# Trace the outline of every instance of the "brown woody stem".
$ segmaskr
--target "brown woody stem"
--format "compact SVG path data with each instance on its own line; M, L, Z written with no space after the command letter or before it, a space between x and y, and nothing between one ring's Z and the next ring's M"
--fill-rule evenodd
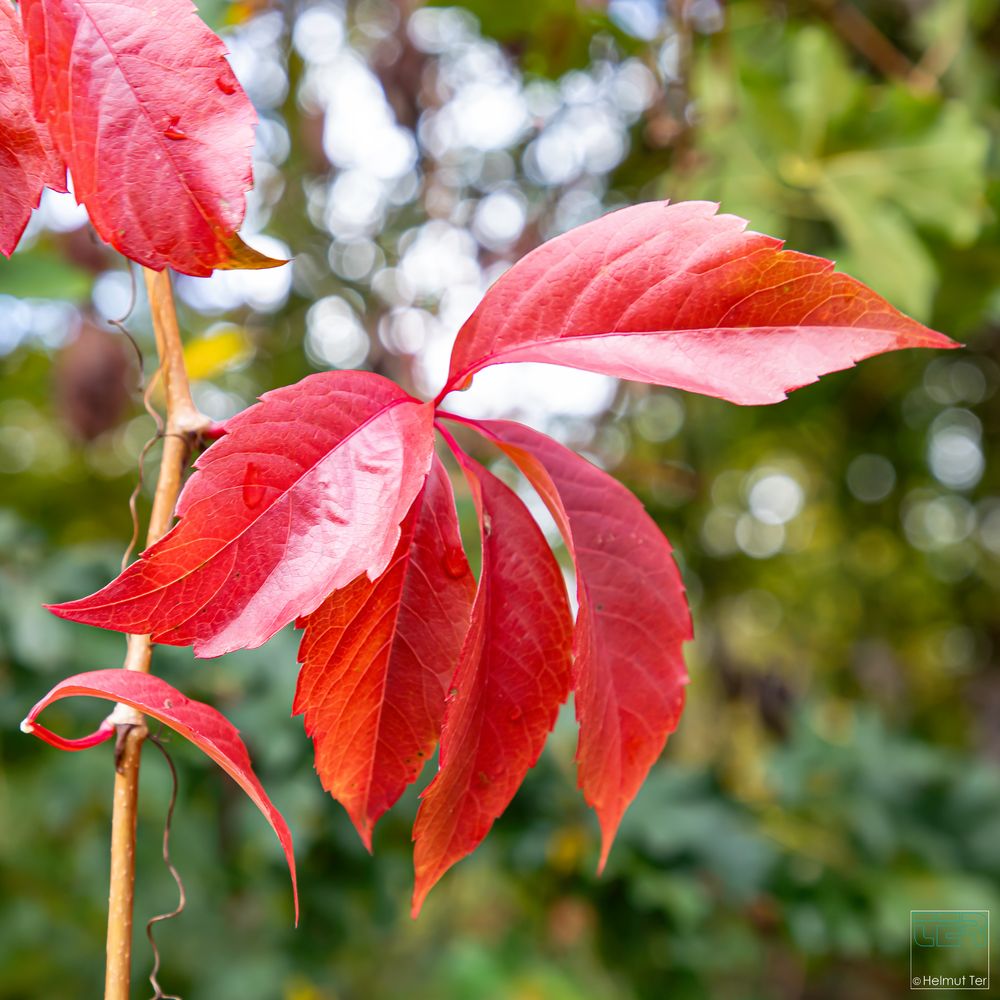
M117 724L116 770L113 806L105 1000L129 1000L134 887L134 865L137 801L141 747L147 733L142 715L128 706L117 705L111 719ZM147 534L147 546L153 544L168 531L193 445L211 422L196 409L190 393L169 274L143 269L166 398L166 422L163 451ZM149 672L153 645L149 635L129 635L124 669Z
M919 93L934 93L938 88L938 80L923 65L914 65L867 16L858 6L844 0L818 0L818 4L826 13L834 30L886 78L900 80Z

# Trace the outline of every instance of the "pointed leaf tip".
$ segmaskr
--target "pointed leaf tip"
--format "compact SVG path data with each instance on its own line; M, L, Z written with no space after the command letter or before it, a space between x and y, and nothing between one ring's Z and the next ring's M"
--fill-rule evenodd
M29 732L62 749L81 750L114 736L114 727L106 720L94 734L81 740L69 740L52 733L37 723L37 717L48 705L67 697L88 696L125 704L163 723L193 743L220 766L240 786L269 822L281 844L289 870L292 885L296 927L300 918L296 873L291 833L283 817L270 800L253 771L249 756L237 729L220 712L208 705L188 698L165 681L152 675L121 669L107 669L83 673L63 680L35 704L21 725L22 731Z
M280 267L287 264L290 260L272 258L245 243L237 233L222 243L226 252L220 255L220 261L215 267L219 270L230 270L241 269L260 270Z
M572 621L562 572L540 528L516 493L461 451L447 432L439 427L466 473L479 517L483 566L473 605L472 616L445 707L437 775L424 792L413 829L415 882L412 913L417 915L428 892L449 868L476 848L511 801L530 768L534 766L570 689Z
M374 826L419 774L436 747L445 706L445 696L468 626L475 583L461 547L461 538L450 481L441 461L435 458L425 483L401 525L399 542L386 570L373 581L364 574L329 596L317 610L296 623L304 629L299 655L302 665L292 713L304 713L305 730L315 745L315 766L324 787L344 806L369 854Z
M109 719L105 719L96 731L83 737L77 738L66 738L55 733L38 723L24 719L20 725L21 731L34 736L57 749L70 752L77 752L90 749L111 739L115 733L115 726Z

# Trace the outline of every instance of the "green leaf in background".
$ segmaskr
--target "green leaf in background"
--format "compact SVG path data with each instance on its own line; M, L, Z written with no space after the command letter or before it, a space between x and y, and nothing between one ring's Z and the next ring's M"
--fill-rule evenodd
M831 256L836 256L839 269L865 280L867 276L878 291L914 317L928 318L938 279L933 258L901 211L894 205L871 195L860 185L853 187L834 173L825 173L814 190L814 197L836 227L844 242L844 252L831 251Z
M989 144L988 132L974 122L968 109L959 104L950 102L943 105L926 128L910 137L888 135L884 142L869 149L848 152L833 156L826 162L826 172L843 190L856 192L860 200L887 200L895 203L915 225L940 232L956 245L965 245L975 238L983 222L985 205L985 170Z
M67 261L65 257L53 251L41 248L34 248L13 254L9 260L0 261L0 293L21 298L60 299L80 302L89 296L93 280L91 274Z
M929 318L940 276L927 239L935 234L960 247L975 241L987 217L986 176L990 136L965 104L923 94L899 84L868 84L849 63L842 45L825 30L811 25L790 33L789 43L777 48L768 28L752 22L733 33L725 62L709 51L700 60L697 79L704 119L696 140L707 162L694 180L695 194L722 201L730 210L746 215L755 228L787 235L794 225L826 223L842 241L825 251L847 270L918 318Z
M516 54L521 67L528 73L554 78L570 70L587 66L590 56L590 40L597 31L605 32L627 48L635 47L636 41L616 27L604 11L604 4L581 3L576 0L469 0L460 5L476 16L483 34L494 39ZM448 0L443 0L430 6L456 6Z
M841 46L825 31L816 26L809 26L801 30L794 39L791 55L790 81L786 89L786 100L798 122L801 134L799 149L804 157L816 156L820 153L829 123L841 120L854 106L862 95L862 85L856 72L852 72Z

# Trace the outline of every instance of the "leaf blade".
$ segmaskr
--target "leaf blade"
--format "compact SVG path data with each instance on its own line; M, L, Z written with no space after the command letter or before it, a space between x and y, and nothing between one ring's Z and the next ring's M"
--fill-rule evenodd
M908 347L954 347L953 341L905 316L853 278L834 272L832 262L782 249L780 241L744 230L745 220L716 213L716 206L706 202L651 203L623 209L557 237L528 254L497 281L461 330L455 343L445 393L466 386L475 372L490 364L529 361L553 363L694 391L744 404L777 403L790 391L875 354Z
M44 186L64 192L66 170L56 152L47 128L35 119L25 38L17 13L7 2L0 4L0 188L4 193L4 209L0 216L0 252L9 257L17 245L33 210L38 206Z
M253 770L249 756L237 729L217 710L206 704L188 698L165 681L153 675L120 669L106 669L82 673L61 681L33 706L21 727L27 732L44 709L55 702L72 696L88 696L126 704L166 725L196 745L228 774L239 785L268 821L279 840L287 862L292 883L296 925L299 912L296 871L291 833L282 815L271 801Z
M118 577L95 595L48 608L62 618L136 634L152 634L155 642L193 646L197 657L219 656L234 649L258 647L285 624L314 610L332 590L346 585L363 572L374 578L384 570L398 541L400 524L425 479L433 448L432 411L383 377L363 372L325 372L264 395L259 403L228 421L226 434L202 455L176 506L180 522Z
M552 439L518 423L499 419L468 422L504 451L534 486L559 526L576 566L579 609L574 629L574 687L580 731L577 758L579 783L587 802L597 812L603 834L599 871L603 868L622 817L680 719L688 679L681 648L693 635L683 584L666 538L635 496L606 473Z
M227 61L222 41L203 24L189 0L158 0L153 6L132 0L26 0L21 6L29 47L36 106L71 173L77 199L86 206L98 235L125 255L157 271L166 266L199 277L237 261L248 250L234 236L245 214L245 194L252 184L250 154L256 115Z
M511 800L529 769L535 764L570 687L570 652L572 625L562 574L541 532L522 502L509 488L458 450L458 456L472 489L483 531L483 564L470 624L445 710L437 775L423 794L413 831L415 876L413 915L417 916L430 889L451 866L475 849Z
M388 569L373 582L363 576L330 595L317 610L297 623L305 629L298 658L302 664L292 714L304 714L305 729L316 745L316 767L325 788L343 804L369 852L374 824L417 776L438 742L447 691L468 626L475 584L462 548L451 487L441 461L435 459L426 483L401 528L400 540Z

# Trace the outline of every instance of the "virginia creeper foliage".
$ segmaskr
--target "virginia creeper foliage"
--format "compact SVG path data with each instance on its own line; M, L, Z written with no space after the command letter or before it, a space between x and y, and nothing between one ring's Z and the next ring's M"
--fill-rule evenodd
M201 456L178 504L179 525L108 586L92 596L51 608L61 617L192 646L201 657L257 645L294 619L305 628L296 712L304 712L322 781L345 805L367 846L376 820L415 778L438 740L440 768L424 795L415 826L416 913L434 881L482 840L536 760L561 704L573 689L580 728L579 783L602 823L602 865L621 818L681 715L686 679L680 647L692 635L682 585L667 542L636 499L604 472L544 435L508 421L464 421L515 462L552 512L575 562L579 611L573 625L560 569L522 501L443 432L468 481L481 522L483 566L470 613L471 578L458 546L448 480L432 455L434 425L458 419L408 396L380 375L327 371L272 393L228 422L226 435ZM708 205L649 203L615 213L547 243L512 268L489 292L457 337L449 386L488 364L508 360L556 360L746 401L765 402L872 353L904 347L951 346L951 341L909 319L825 261L790 252Z
M681 649L692 633L683 587L669 544L637 499L606 473L560 444L518 423L457 418L441 408L446 396L491 364L526 361L558 364L754 404L778 402L790 391L872 355L905 347L955 347L822 259L789 251L709 203L637 204L566 233L525 256L492 287L456 337L447 381L434 402L421 401L372 372L322 372L270 393L224 426L224 435L201 455L177 505L178 525L107 586L91 596L50 608L60 617L187 646L204 658L259 645L290 622L303 630L294 712L303 715L322 784L344 805L367 848L375 825L439 748L439 769L424 793L416 821L414 914L441 875L481 842L538 758L561 705L573 691L579 728L578 781L601 824L603 865L623 814L680 718L687 679ZM0 19L0 175L8 193L0 229L0 249L10 254L44 185L61 187L66 166L99 234L140 264L200 275L219 267L268 265L236 237L248 186L253 113L215 38L184 1L22 0L25 34L8 6ZM124 701L176 727L228 769L268 816L288 851L287 830L252 777L241 743L210 710L141 675L101 670L62 683L33 710L73 692ZM461 448L453 434L460 425L478 434L494 456L507 455L552 513L575 569L578 613L573 618L561 568L520 496ZM482 572L474 579L461 544L451 478L434 450L442 440L462 472L479 518Z
M556 521L573 559L576 575L578 610L573 637L576 713L580 728L578 756L580 788L599 817L603 838L600 866L604 865L620 820L681 714L687 677L681 652L682 643L693 636L682 585L668 542L638 500L615 479L548 437L512 421L481 421L472 426L506 453L538 493Z
M191 275L208 275L216 268L273 267L277 263L247 247L236 234L245 213L245 193L251 186L251 152L256 114L225 58L223 43L205 26L188 0L156 0L155 4L126 0L22 0L23 36L7 0L3 0L0 52L7 71L0 78L0 109L10 103L18 112L19 132L27 136L32 127L47 155L44 163L21 142L22 181L5 188L6 195L22 205L37 206L42 184L61 189L68 166L77 199L85 205L97 234L133 260L160 271L165 265ZM22 231L12 220L0 232L0 250L10 255ZM22 110L33 99L37 121L30 122ZM0 147L18 153L18 143Z
M432 407L413 399L387 379L368 372L326 372L271 393L228 423L226 436L202 455L178 502L179 525L97 595L59 607L56 613L90 624L115 627L130 633L151 633L158 643L193 646L197 656L212 657L241 648L259 646L290 621L313 612L333 590L346 586L361 573L375 580L388 566L400 534L400 525L424 482L433 449Z
M59 683L32 708L22 725L23 731L32 732L62 749L75 750L84 749L113 735L114 729L103 724L93 736L74 741L66 741L50 733L36 722L38 716L48 705L67 697L88 696L126 704L163 723L196 745L236 781L265 817L278 837L286 857L291 877L297 921L298 898L292 838L286 823L267 795L253 771L247 751L236 728L220 713L209 705L188 698L165 681L152 675L116 669L105 669L80 674Z
M20 239L32 211L39 203L43 190L46 186L64 192L66 171L55 152L47 127L35 119L28 84L28 59L23 32L17 14L5 0L0 5L0 188L4 193L3 211L0 215L0 251L9 256Z
M445 467L436 457L422 489L402 524L399 541L388 568L374 580L362 575L346 587L333 592L317 610L296 622L304 631L300 651L301 669L292 712L303 714L306 732L315 741L316 769L325 787L344 805L367 848L371 849L372 829L379 818L398 798L433 753L440 733L448 688L456 668L469 621L476 584L462 546L452 492Z

